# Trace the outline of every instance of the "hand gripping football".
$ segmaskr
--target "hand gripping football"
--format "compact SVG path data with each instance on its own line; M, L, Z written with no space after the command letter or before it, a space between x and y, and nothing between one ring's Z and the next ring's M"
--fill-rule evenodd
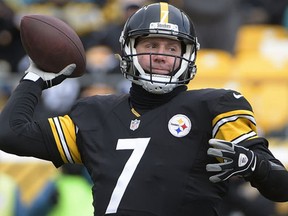
M61 20L55 17L43 15L26 15L21 19L20 28L20 33L22 44L27 54L40 69L46 72L57 73L69 64L76 63L76 68L70 77L78 77L84 74L86 67L86 57L83 45L79 37L73 29L67 24Z

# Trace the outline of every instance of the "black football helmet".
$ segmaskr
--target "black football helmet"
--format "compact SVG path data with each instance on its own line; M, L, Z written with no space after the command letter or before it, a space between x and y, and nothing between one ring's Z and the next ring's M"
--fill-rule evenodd
M122 72L126 78L139 85L149 92L157 94L161 94L170 92L177 86L186 84L193 79L196 73L196 67L195 63L197 51L200 46L197 40L193 24L189 17L182 11L167 3L161 2L148 5L141 8L130 17L125 24L124 28L121 35L120 40L122 51L122 55L120 67ZM152 71L145 71L139 64L135 47L135 42L138 37L164 37L180 41L182 45L182 56L172 56L181 59L181 63L179 67L174 69L169 75L165 75L153 74ZM160 55L156 53L149 53L155 55Z

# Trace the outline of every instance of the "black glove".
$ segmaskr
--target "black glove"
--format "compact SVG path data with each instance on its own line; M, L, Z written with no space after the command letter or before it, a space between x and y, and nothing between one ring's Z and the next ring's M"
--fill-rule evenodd
M41 84L43 89L46 89L59 84L68 77L70 76L76 67L76 65L75 64L71 64L67 66L62 70L58 73L54 73L48 72L43 71L38 68L37 67L35 63L29 58L30 64L29 68L25 71L25 74L22 80L30 80L36 82L38 82L41 77Z
M255 170L256 166L257 158L253 151L250 150L243 147L224 140L214 139L210 139L209 144L214 148L209 148L207 152L208 155L218 158L223 159L223 162L212 164L207 164L205 169L209 172L218 172L217 174L210 177L209 180L214 183L226 180L233 176L249 177Z

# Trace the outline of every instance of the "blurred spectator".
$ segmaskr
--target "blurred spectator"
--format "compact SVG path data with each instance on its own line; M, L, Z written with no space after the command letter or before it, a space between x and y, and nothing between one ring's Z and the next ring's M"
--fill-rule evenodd
M71 2L74 1L72 2L86 3L88 2L93 3L97 3L97 5L102 6L108 1L106 0L22 0L24 4L28 4L29 6L29 4L44 3L48 1L60 3L62 2L65 3L69 1Z
M61 172L53 180L49 181L43 189L38 195L32 202L28 209L28 216L66 216L93 215L92 197L91 190L91 180L88 176L86 168L82 165L72 164L65 164L60 168Z
M102 28L105 23L105 19L103 16L102 9L96 2L98 1L88 2L82 2L71 0L48 0L44 1L36 1L36 3L27 4L26 6L21 8L17 13L18 21L20 21L21 17L28 14L41 14L50 16L54 16L64 21L70 25L77 33L81 37L94 30L100 28Z
M199 1L181 0L170 0L169 2L173 3L184 10L190 16L196 27L198 38L202 49L203 48L222 49L234 54L238 30L244 24L278 24L282 25L285 14L285 10L288 4L288 0L232 0L234 1L226 0L203 0Z
M21 198L21 194L18 186L14 179L7 175L3 173L0 173L0 215L3 216L26 216L26 207L22 201Z
M238 29L242 22L241 4L241 0L203 0L199 1L183 0L179 1L174 0L173 2L185 11L191 18L194 24L197 31L198 39L200 43L201 48L221 49L229 52L232 54L234 54L235 43Z
M4 0L0 0L0 59L3 60L7 61L9 64L9 71L7 72L17 72L17 65L19 61L25 54L25 52L22 46L18 27L15 23L15 15L13 10L8 6Z
M87 49L86 53L87 65L87 73L85 74L79 79L82 87L90 86L96 84L101 83L107 84L116 88L119 82L124 78L120 71L119 66L119 60L115 56L110 47L105 45L96 45Z
M116 90L111 86L107 84L102 83L102 84L99 83L94 85L88 86L82 89L80 96L81 98L88 97L96 95L103 95L112 94L116 92Z
M122 17L117 21L111 22L107 25L106 25L101 29L99 29L86 36L83 40L84 45L87 51L87 73L81 78L81 82L82 86L92 86L99 83L106 84L113 87L117 91L128 92L130 87L130 82L124 79L119 69L119 60L115 58L114 54L121 54L121 49L119 40L124 24L128 17L141 7L147 1L143 0L119 0L119 5L121 6L121 10ZM113 12L115 9L119 12L119 8L114 8Z
M271 24L282 25L285 9L288 5L288 1L286 0L276 0L278 1L272 0L242 0L245 11L245 23L249 23L256 24L254 23L267 24Z
M37 106L36 108L34 117L37 118L41 118L52 117L58 115L62 115L63 113L67 113L78 98L80 93L80 84L78 79L76 78L71 78L63 81L62 85L59 85L49 89L43 91L42 95L41 100ZM57 95L57 97L54 96Z
M123 12L121 17L119 21L117 22L109 23L109 25L105 25L102 29L99 29L91 33L85 42L85 47L89 48L93 46L100 45L105 45L111 48L113 53L117 53L120 54L121 52L119 40L124 24L128 17L141 7L144 3L144 1L136 0L137 1L127 0L123 0L119 2L121 2L121 6L120 10Z
M16 74L11 74L10 65L7 61L3 60L0 59L0 113L2 109L10 96L12 91L13 91L14 87L19 81L19 75L15 73Z
M6 77L10 76L7 73L9 72L4 73L4 72L0 70L0 113L1 111L8 99L10 95L11 89L9 85L9 84L6 83ZM0 62L0 69L2 65Z
M87 68L88 73L94 74L96 74L118 73L119 71L119 62L117 58L115 58L115 56L110 47L105 45L98 45L96 46L90 47L90 48L86 50Z
M286 5L285 8L282 21L283 26L287 29L288 32L288 5Z
M58 115L60 114L67 113L75 102L79 95L80 91L80 85L77 79L78 78L70 78L72 79L67 79L63 81L61 87L55 86L55 88L47 89L47 90L43 92L42 97L43 105L51 112ZM54 96L57 95L57 97Z

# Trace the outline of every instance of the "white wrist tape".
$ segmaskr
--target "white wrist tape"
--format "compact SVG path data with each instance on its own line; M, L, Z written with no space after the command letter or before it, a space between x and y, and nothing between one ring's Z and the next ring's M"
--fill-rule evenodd
M26 74L23 78L23 80L30 80L36 82L40 77L40 76L34 73L30 72L26 73Z

